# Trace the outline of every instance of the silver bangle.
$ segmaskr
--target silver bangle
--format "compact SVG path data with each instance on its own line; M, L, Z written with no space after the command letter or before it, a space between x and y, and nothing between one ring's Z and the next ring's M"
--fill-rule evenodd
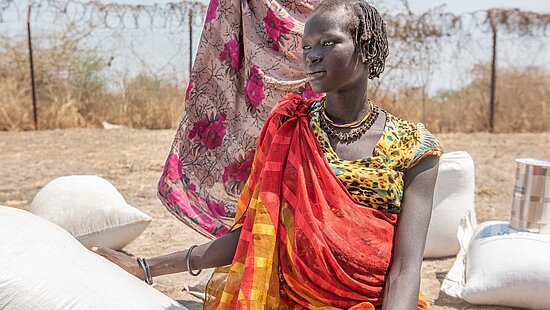
M200 269L196 272L193 272L193 271L190 264L191 254L194 248L198 246L196 245L192 245L188 250L186 254L186 264L187 270L191 276L198 276L202 271L202 269Z
M150 270L148 263L145 258L142 258L138 257L137 260L139 266L143 269L145 276L144 280L147 284L151 285L153 284L153 280L151 275Z

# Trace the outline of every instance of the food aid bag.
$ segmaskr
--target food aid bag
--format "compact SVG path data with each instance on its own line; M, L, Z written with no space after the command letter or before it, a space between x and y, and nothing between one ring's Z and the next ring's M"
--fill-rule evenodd
M483 223L474 228L470 218L466 216L462 219L458 234L461 245L461 249L454 264L447 275L442 284L442 291L448 295L461 298L470 303L482 305L496 305L517 307L525 309L550 309L550 234L537 234L511 228L508 222L502 221L491 221Z

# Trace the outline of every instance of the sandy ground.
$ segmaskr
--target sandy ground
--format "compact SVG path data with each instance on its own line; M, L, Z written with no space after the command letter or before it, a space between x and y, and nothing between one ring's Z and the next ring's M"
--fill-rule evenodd
M183 249L192 244L202 243L206 239L174 218L165 209L156 196L156 186L174 134L173 130L158 131L125 129L108 130L98 129L73 129L33 132L0 132L0 205L26 209L37 192L50 181L59 176L79 174L95 174L110 180L132 205L152 216L154 220L141 236L123 250L134 255L148 257ZM476 167L476 210L478 221L497 220L508 220L514 175L514 158L531 157L550 160L550 133L530 134L499 134L477 133L472 134L443 134L437 135L447 151L462 150L469 152L474 159ZM507 309L502 307L486 307L471 305L458 299L447 296L439 290L440 283L453 263L453 258L425 260L422 275L422 290L430 300L434 309ZM201 305L198 299L183 291L184 286L194 283L198 279L184 274L156 278L156 288L192 309L200 309Z

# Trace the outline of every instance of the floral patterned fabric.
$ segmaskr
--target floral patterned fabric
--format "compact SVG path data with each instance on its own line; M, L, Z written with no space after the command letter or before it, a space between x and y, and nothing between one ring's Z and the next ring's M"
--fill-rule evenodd
M306 18L319 1L315 0L244 1L230 0L211 0L207 12L201 39L186 95L185 115L176 134L159 183L158 196L172 214L208 237L219 237L226 233L233 222L238 197L248 178L258 135L272 108L278 100L288 93L300 93L303 97L310 98L318 96L306 85L301 58L301 35Z

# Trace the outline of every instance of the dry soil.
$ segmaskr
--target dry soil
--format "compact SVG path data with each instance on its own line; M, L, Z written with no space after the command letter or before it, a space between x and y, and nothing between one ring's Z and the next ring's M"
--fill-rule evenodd
M37 192L51 180L60 176L82 174L94 174L105 178L112 182L130 204L152 216L154 220L141 236L123 250L137 256L149 257L183 249L191 245L208 240L174 218L163 206L156 196L156 186L174 134L174 130L137 130L124 128L111 130L97 129L77 129L27 132L0 132L0 205L26 209ZM514 176L515 158L528 157L550 160L550 133L499 134L479 133L470 134L457 133L437 135L447 151L463 150L470 153L474 160L476 168L476 188L475 205L478 221L497 220L508 220ZM425 260L422 275L422 290L430 300L433 309L507 309L502 307L491 307L471 305L461 300L447 296L439 290L440 283L453 262L452 258ZM182 289L198 280L184 273L155 278L156 288L192 309L201 309L200 301Z

